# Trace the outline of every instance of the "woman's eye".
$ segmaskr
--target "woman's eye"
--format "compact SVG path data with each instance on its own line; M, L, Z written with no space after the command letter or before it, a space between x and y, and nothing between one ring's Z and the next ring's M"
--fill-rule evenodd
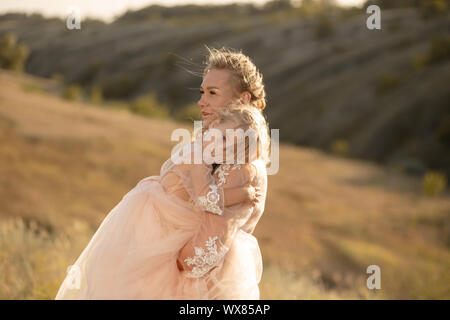
M214 95L217 94L213 91L211 91L210 94ZM202 95L204 93L201 89L200 92Z

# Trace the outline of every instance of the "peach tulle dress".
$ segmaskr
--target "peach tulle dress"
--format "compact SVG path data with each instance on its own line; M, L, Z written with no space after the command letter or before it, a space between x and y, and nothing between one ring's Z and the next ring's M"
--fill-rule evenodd
M213 173L213 166L205 164L175 164L170 157L162 166L159 176L149 176L138 182L107 215L82 253L71 267L58 292L55 299L221 299L260 299L259 284L263 269L261 253L257 240L252 233L264 210L267 187L266 164L260 158L245 164L221 164ZM249 181L260 188L262 194L256 203L243 202L228 206L224 205L224 189L243 185Z

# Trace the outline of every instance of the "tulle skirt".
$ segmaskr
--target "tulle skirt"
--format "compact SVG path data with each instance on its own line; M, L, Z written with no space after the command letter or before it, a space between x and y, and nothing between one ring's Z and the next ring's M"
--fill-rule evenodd
M219 266L215 268L206 276L199 278L187 278L185 272L178 269L176 261L180 250L195 233L202 220L201 215L206 213L193 210L192 205L176 196L166 193L159 181L159 176L151 176L142 180L109 212L88 244L73 265L69 266L67 275L58 291L55 299L174 299L182 300L189 299L201 300L230 299L259 299L259 284L262 273L262 259L258 243L254 236L241 230L236 235L229 250Z

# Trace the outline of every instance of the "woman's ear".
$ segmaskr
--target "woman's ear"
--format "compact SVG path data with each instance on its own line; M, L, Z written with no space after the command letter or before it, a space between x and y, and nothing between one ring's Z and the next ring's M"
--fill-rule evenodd
M245 104L249 104L251 99L251 94L247 91L243 91L245 92L241 93L241 99L240 97L241 102Z

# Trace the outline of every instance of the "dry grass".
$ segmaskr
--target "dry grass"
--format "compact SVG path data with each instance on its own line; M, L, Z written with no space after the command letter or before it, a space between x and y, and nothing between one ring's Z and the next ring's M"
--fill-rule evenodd
M422 195L422 181L364 162L328 155L313 149L282 145L280 149L280 171L269 179L268 196L264 215L255 231L265 263L261 287L261 299L358 299L427 298L450 299L450 200L448 192L433 198ZM52 299L64 277L66 268L73 263L107 213L143 177L159 174L160 165L170 156L171 147L176 143L169 141L172 130L187 125L165 120L147 119L114 109L107 109L64 100L45 93L53 82L1 71L0 80L0 299ZM381 290L371 291L366 288L366 268L373 263L381 267Z
M73 257L80 253L89 240L92 233L87 224L79 220L74 220L67 230L67 235L59 235L51 234L41 229L35 222L29 223L20 218L0 218L0 299L53 299L65 275L66 268L73 263Z

